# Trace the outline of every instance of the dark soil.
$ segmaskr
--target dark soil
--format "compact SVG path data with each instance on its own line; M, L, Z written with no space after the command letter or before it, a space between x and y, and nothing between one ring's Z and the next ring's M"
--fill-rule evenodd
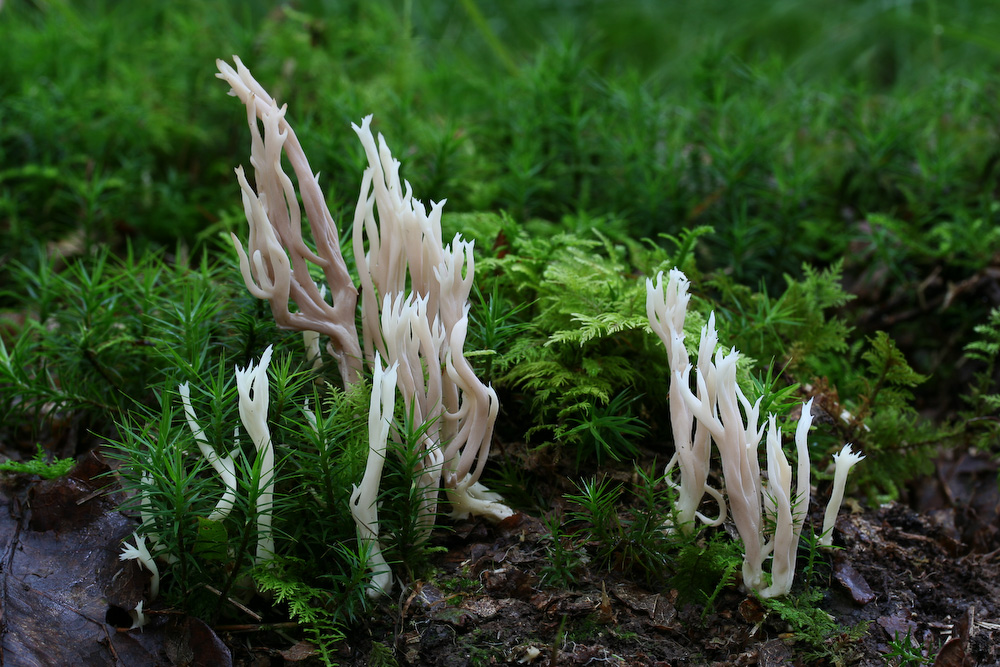
M819 605L841 629L810 637L734 585L724 588L707 613L701 605L684 604L669 584L646 585L594 561L575 568L575 584L557 589L543 584L542 573L549 563L549 533L541 519L520 513L496 527L479 521L457 523L435 534L439 552L430 575L406 586L400 595L379 605L371 622L352 631L336 658L342 665L376 665L379 654L390 653L399 665L694 665L901 664L886 655L909 640L911 654L944 666L1000 664L1000 545L996 463L984 458L964 456L939 462L937 476L917 483L910 505L895 503L873 510L852 509L841 514L836 533L837 550L821 552L819 568L828 587ZM209 627L174 610L152 608L153 623L142 630L128 630L127 610L137 602L147 581L119 558L120 544L136 523L118 513L101 460L91 455L68 477L53 482L9 479L2 492L7 511L2 516L2 665L318 665L315 649L299 639L293 624ZM562 475L549 475L553 498L570 488ZM813 507L812 523L818 524L820 507Z
M897 664L885 656L909 634L913 654L927 656L936 665L1000 665L1000 541L998 537L996 466L990 461L966 456L957 462L941 461L938 479L922 480L924 513L896 503L872 510L841 514L837 529L838 549L826 554L829 588L820 605L844 630L813 641L796 635L782 618L733 586L725 590L706 616L702 607L680 605L676 589L643 586L603 567L584 568L573 587L558 590L541 585L541 572L548 563L547 530L539 519L520 514L496 527L480 523L458 525L453 535L440 541L448 549L433 580L415 582L399 605L387 605L382 632L372 629L372 639L396 646L402 664L443 666L525 664L554 665L690 665ZM344 664L367 665L366 642L359 642L343 651ZM822 521L814 507L814 524Z

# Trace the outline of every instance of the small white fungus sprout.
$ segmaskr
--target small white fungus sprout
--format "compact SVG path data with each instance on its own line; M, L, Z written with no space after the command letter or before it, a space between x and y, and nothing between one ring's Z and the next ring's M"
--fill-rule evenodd
M225 490L222 497L208 518L212 521L219 521L227 517L232 510L235 500L237 482L235 468L235 451L224 457L220 457L210 443L199 425L191 402L189 385L185 382L178 387L187 423L203 456L221 478L223 482Z
M256 504L258 540L256 554L256 562L260 563L273 557L275 547L272 528L273 494L274 484L274 453L267 421L267 414L269 399L269 387L267 373L272 354L272 346L268 346L262 355L258 365L251 364L245 369L236 368L235 373L239 399L239 413L242 422L261 459L259 483L259 493Z
M149 619L143 612L143 601L139 600L134 609L129 612L133 622L129 629L131 630L143 627L149 623Z
M376 351L373 368L373 382L368 419L369 449L365 472L360 486L354 485L350 501L350 509L356 523L359 539L368 549L368 565L373 574L367 593L370 598L375 598L392 590L392 574L382 552L378 537L378 500L381 477L386 454L391 419L394 411L397 368L396 363L383 372L380 355Z
M848 474L851 468L866 457L859 453L854 453L851 449L850 442L843 447L839 454L834 454L835 470L833 490L825 511L822 536L819 543L823 546L832 546L832 540L833 528L842 503Z
M133 532L133 537L135 541L134 546L126 542L123 543L122 552L119 557L120 561L131 560L136 560L152 574L150 586L150 600L155 600L158 595L160 577L158 568L145 543L145 537L141 537L137 534Z

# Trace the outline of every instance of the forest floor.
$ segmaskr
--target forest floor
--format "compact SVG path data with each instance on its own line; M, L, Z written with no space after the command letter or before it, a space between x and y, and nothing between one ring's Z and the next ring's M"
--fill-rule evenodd
M818 605L843 631L809 638L734 584L723 589L710 607L683 603L671 587L647 586L595 562L578 563L573 585L555 588L543 583L542 572L549 566L550 534L541 518L519 513L497 526L478 521L458 522L436 532L432 576L415 581L377 606L372 621L350 633L335 658L341 665L375 665L379 655L392 654L399 665L664 665L931 664L947 666L1000 664L1000 549L996 462L967 455L938 461L936 477L920 480L908 501L871 509L847 506L838 521L835 541L841 548L822 554L828 587ZM137 521L120 513L105 462L91 454L67 477L49 481L7 477L1 492L7 511L0 515L2 665L319 665L314 647L295 638L294 624L249 623L212 627L173 610L147 604L151 624L132 631L127 613L146 589L147 580L120 562L121 541L133 531ZM556 496L572 489L566 475L547 475ZM910 646L908 663L886 657L908 641ZM809 520L818 525L821 508L813 506Z

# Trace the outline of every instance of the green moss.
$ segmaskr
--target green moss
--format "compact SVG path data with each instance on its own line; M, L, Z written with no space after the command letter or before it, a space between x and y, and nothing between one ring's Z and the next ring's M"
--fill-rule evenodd
M10 460L0 463L0 472L12 474L37 475L45 479L52 479L65 475L74 467L75 463L74 459L54 459L49 462L47 454L39 443L35 456L31 460L19 462Z

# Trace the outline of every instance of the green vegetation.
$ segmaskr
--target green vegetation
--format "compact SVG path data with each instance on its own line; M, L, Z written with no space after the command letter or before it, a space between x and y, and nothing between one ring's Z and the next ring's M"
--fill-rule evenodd
M69 472L75 464L74 459L57 459L49 461L46 453L39 443L34 457L26 461L14 461L10 460L0 463L0 472L11 474L36 475L44 479L53 479Z
M547 585L571 586L587 553L603 566L678 589L684 601L711 610L740 569L730 541L706 529L683 539L659 530L669 520L672 492L658 475L671 453L667 353L647 325L644 280L676 265L693 280L685 343L695 356L700 329L714 311L721 340L742 350L739 384L791 433L795 409L809 396L825 417L810 440L821 483L829 456L849 440L868 457L851 481L869 504L896 497L943 446L971 447L1000 456L1000 302L995 283L1000 247L997 141L1000 134L1000 21L987 3L689 3L375 2L220 3L210 12L196 2L134 3L9 0L0 6L0 379L0 438L33 459L0 464L0 470L58 477L68 464L33 446L71 420L82 435L78 451L110 440L147 535L172 562L162 585L168 602L217 620L232 611L219 601L255 587L272 595L268 617L298 620L329 662L336 642L370 613L366 551L347 509L367 456L367 383L344 390L332 365L312 369L298 336L276 328L266 304L245 293L228 235L247 236L233 167L247 163L245 114L213 77L215 59L237 53L288 110L346 244L365 161L348 125L370 112L403 161L403 175L425 201L447 199L443 236L475 239L477 270L467 348L469 360L502 398L497 435L554 461L572 461L579 475L567 514L551 513ZM424 498L414 472L422 429L397 408L380 509L388 562L408 583L425 573L435 548L422 540L417 509ZM239 424L233 366L245 367L274 344L269 422L276 447L276 558L269 568L254 563L262 463ZM233 512L221 521L208 519L225 490L199 452L177 394L185 381L209 445L220 457L232 452L240 483ZM768 606L815 649L842 631L818 610L820 585L811 578L792 598ZM548 510L561 492L527 485L515 461L492 462L512 504ZM603 468L635 459L634 485L609 482ZM923 660L901 639L892 646L901 665ZM378 660L392 665L389 648L375 642Z
M905 635L900 635L898 631L895 634L889 645L891 650L884 656L892 660L892 664L897 667L918 667L924 665L932 665L935 661L934 656L925 655L916 645L914 639L911 635L911 631L908 630Z
M650 585L660 581L670 569L671 554L676 548L676 538L662 528L671 520L673 491L665 485L659 472L652 474L636 466L635 473L638 480L633 489L634 505L621 516L623 488L604 479L599 484L596 480L584 481L578 485L578 493L568 495L567 499L579 508L570 515L582 524L589 541L596 544L596 556L599 562L609 568L631 573Z
M969 392L965 398L971 409L973 424L982 429L981 445L988 449L991 437L995 439L1000 431L1000 420L980 420L976 423L976 415L996 415L1000 410L1000 393L993 391L997 387L993 380L1000 360L1000 307L991 311L988 321L976 326L974 330L978 337L967 345L966 352L970 359L980 362L980 369L974 379Z

